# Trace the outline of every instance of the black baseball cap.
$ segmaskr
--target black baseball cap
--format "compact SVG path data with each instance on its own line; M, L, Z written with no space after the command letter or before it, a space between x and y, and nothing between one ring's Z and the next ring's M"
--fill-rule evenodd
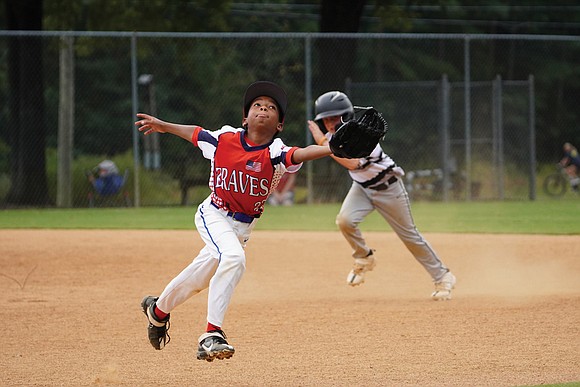
M261 96L266 96L271 98L277 103L279 110L279 121L283 122L287 107L287 94L280 86L272 82L266 81L258 81L251 84L246 90L244 97L244 117L247 117L252 102L257 98Z

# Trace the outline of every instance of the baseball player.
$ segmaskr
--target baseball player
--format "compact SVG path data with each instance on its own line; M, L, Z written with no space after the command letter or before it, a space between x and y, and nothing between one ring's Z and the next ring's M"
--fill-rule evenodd
M211 160L211 173L209 179L211 194L198 207L195 216L196 229L206 245L194 260L167 285L159 297L147 296L141 301L141 306L148 319L148 338L153 347L159 351L170 339L168 334L170 312L194 295L208 287L206 332L200 336L197 356L199 360L229 359L234 353L234 347L227 342L222 326L234 290L245 270L245 254L244 249L257 220L261 216L266 201L284 173L295 173L302 167L302 162L328 156L331 152L328 146L313 145L303 148L286 146L277 136L282 130L287 107L287 95L281 87L271 82L259 81L250 85L244 95L242 128L237 128L227 125L218 130L210 131L196 125L184 125L166 122L146 114L138 114L137 127L146 135L156 132L174 134L190 142L201 150L205 158Z
M353 182L336 219L336 223L353 250L354 265L347 277L347 285L354 286L362 284L365 279L365 273L372 270L376 264L374 252L366 243L359 228L360 224L366 216L376 209L390 225L407 248L433 279L435 290L430 297L435 300L451 300L451 291L455 286L456 278L442 262L433 249L416 228L411 213L409 198L401 178L405 172L383 150L378 144L368 157L357 159L339 158L331 154L332 158L348 170ZM308 121L308 127L317 144L327 144L329 139L342 123L352 117L354 110L352 103L346 95L338 90L322 94L315 102L315 119ZM327 130L326 135L321 131L321 127Z

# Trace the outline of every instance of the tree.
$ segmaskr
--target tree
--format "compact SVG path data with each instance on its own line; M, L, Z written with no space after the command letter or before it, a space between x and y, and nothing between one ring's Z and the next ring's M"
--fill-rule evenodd
M321 90L325 91L342 87L346 78L352 76L352 71L354 60L356 53L356 44L354 40L345 41L341 39L321 39L316 42L319 55L319 68L324 75L320 80ZM320 11L320 32L359 32L360 21L366 0L322 0Z
M18 36L9 38L8 52L8 74L10 91L9 96L8 138L11 149L11 187L6 199L6 204L19 206L36 205L50 205L48 190L45 155L46 143L46 133L43 92L42 57L42 38L34 37ZM5 4L6 8L7 24L9 30L42 30L42 0L7 0Z

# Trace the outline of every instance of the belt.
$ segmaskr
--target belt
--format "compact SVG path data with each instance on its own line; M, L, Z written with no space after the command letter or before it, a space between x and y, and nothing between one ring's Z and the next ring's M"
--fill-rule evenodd
M259 215L250 215L243 213L239 212L235 212L223 209L225 211L227 211L227 216L232 218L243 223L252 223L255 218L259 218ZM222 209L216 204L215 204L212 200L211 205L218 209Z
M378 191L386 190L387 188L393 184L398 180L396 176L393 176L389 178L386 183L382 183L376 186L367 188L372 189Z

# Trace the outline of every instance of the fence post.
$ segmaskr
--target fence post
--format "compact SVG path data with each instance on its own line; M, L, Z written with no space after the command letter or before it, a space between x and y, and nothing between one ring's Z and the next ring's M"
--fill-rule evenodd
M74 140L74 38L73 36L61 36L60 41L60 56L59 60L60 64L59 70L60 74L59 89L58 137L57 186L57 207L62 208L72 208L72 155Z
M306 35L305 40L305 81L306 115L305 124L312 116L312 67L311 40L311 35ZM307 162L306 165L307 175L306 179L307 191L307 204L313 204L313 162ZM312 136L306 123L305 129L306 145L312 144Z
M492 100L493 140L492 144L493 154L493 160L496 178L498 200L505 200L504 174L505 166L504 160L503 127L503 93L502 78L498 74L492 84Z
M472 165L471 144L471 97L470 90L471 92L470 75L470 38L467 34L464 39L464 97L465 119L465 163L466 181L465 190L466 192L465 201L471 201Z
M442 150L443 178L443 188L442 186L443 201L445 202L449 201L449 189L451 180L450 177L451 170L450 159L450 135L449 131L450 119L450 88L448 76L447 74L443 74L441 82L441 110L440 114L441 126Z
M139 140L137 127L134 124L138 110L138 93L137 84L138 80L137 61L137 46L136 35L134 32L131 37L131 78L132 98L133 114L130 122L133 135L133 147L134 169L133 178L134 176L134 207L140 207L140 196L139 179L140 161L138 140Z
M535 127L535 97L534 76L530 74L528 79L529 91L529 137L530 141L529 146L529 155L530 153L529 168L530 171L529 176L529 200L536 200L536 150Z

